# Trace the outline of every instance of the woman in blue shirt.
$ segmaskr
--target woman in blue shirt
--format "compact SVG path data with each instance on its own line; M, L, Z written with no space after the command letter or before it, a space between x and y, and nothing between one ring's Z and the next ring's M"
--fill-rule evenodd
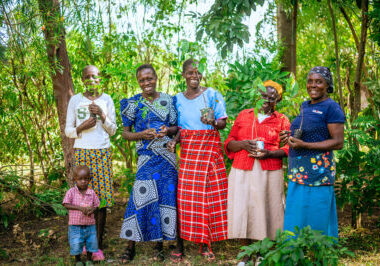
M333 80L330 70L326 67L313 67L309 73L307 79L307 91L311 99L303 103L300 109L300 113L291 125L291 137L285 132L279 133L282 141L289 144L289 162L288 173L289 183L286 204L284 223L284 230L294 231L295 226L302 228L310 225L312 229L321 231L326 235L338 237L338 229L335 194L333 185L335 180L335 165L333 151L343 148L345 115L339 105L327 95L333 92ZM303 132L297 136L293 135L299 130Z

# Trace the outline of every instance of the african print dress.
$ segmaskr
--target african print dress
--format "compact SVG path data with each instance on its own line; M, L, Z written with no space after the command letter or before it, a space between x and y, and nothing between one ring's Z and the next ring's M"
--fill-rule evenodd
M168 151L166 145L171 139L167 136L150 140L140 140L136 142L136 150L138 155L136 179L129 199L125 213L120 236L122 238L135 241L150 241L173 240L176 238L177 215L176 206L177 173L176 166L176 154ZM151 103L147 101L139 94L129 99L123 99L121 102L121 113L124 126L133 126L136 132L140 132L150 128L155 128L159 133L160 127L164 125L168 127L176 125L177 117L174 101L172 97L160 92L160 96Z

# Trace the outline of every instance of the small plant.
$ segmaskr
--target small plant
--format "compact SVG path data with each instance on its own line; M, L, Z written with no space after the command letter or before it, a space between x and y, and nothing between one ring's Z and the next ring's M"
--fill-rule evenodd
M354 254L341 244L336 238L324 235L319 231L313 230L308 226L299 230L299 228L295 226L295 232L286 231L282 232L278 230L274 241L266 238L251 245L240 247L243 251L238 255L238 259L242 259L245 255L253 259L248 263L251 265L256 262L260 262L260 265L337 265L339 257L348 255L354 257Z

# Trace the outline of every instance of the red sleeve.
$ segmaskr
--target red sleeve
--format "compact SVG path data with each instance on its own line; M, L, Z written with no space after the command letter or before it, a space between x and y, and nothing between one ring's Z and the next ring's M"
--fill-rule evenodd
M281 130L280 128L281 132L283 130L288 130L289 132L290 126L290 122L288 118L284 115L282 113L281 119L282 121L281 126ZM280 148L280 149L284 150L284 151L288 157L289 152L289 148L288 144L287 144Z
M72 189L69 189L66 193L64 198L62 204L71 204L72 202L73 194L72 196L73 192L72 194Z
M243 111L241 112L240 112L234 123L230 132L227 138L224 143L224 147L226 155L231 159L234 159L235 153L236 152L232 152L228 151L227 146L230 141L234 140L238 140L238 135L240 126L239 125L244 116L244 111Z

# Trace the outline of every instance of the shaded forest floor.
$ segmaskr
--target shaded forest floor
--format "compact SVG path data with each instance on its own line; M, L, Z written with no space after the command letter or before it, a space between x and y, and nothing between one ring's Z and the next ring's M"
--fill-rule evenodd
M25 265L69 265L73 260L69 253L69 247L67 237L67 217L52 216L47 218L33 219L22 217L16 218L11 227L6 231L0 231L0 264ZM339 220L340 238L346 241L345 245L356 254L356 258L341 258L340 263L350 265L380 265L380 229L377 224L380 212L378 209L372 217L363 216L363 228L355 230L350 227L350 213L347 211L339 213ZM119 232L126 203L126 199L117 194L115 206L108 212L104 252L107 259L98 265L120 265L120 257L124 249L125 241L119 238ZM217 256L214 265L237 265L236 257L239 252L240 243L236 240L229 240L213 244L213 250ZM163 262L158 262L152 259L153 243L139 243L136 247L136 258L129 264L138 265L174 265L168 258ZM198 254L198 246L186 241L186 257L181 265L207 265L211 264ZM164 243L165 253L168 257L170 253L170 245L175 245L174 241Z

